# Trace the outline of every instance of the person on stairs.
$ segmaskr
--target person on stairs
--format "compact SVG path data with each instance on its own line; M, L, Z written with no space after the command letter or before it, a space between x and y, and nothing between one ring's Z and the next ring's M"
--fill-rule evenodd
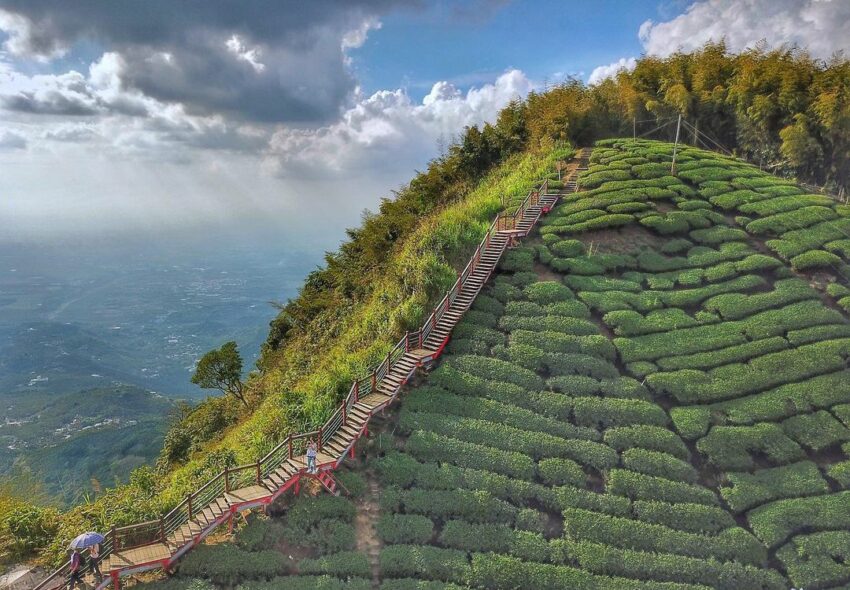
M307 460L307 469L308 473L316 473L316 467L317 445L313 439L310 439L307 446L307 450L306 454Z
M98 582L102 580L103 576L100 567L100 549L99 544L95 544L90 547L89 552L89 558L92 570L95 575Z
M68 585L68 590L74 590L78 583L81 587L85 587L82 577L83 563L83 558L78 549L74 549L70 559L70 565Z

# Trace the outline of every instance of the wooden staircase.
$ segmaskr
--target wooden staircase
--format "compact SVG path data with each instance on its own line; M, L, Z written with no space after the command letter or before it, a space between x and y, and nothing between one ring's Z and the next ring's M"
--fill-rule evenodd
M354 382L348 395L328 421L318 430L289 436L256 463L228 468L202 486L162 518L125 527L112 527L101 547L103 558L101 568L107 577L96 585L98 590L111 585L117 590L122 576L158 568L169 569L179 558L226 521L232 529L234 516L244 510L268 505L292 487L298 491L301 477L316 478L330 494L340 494L338 484L331 474L353 450L358 439L366 433L371 417L397 399L402 387L418 368L434 362L443 351L453 329L470 307L498 264L505 250L531 231L541 216L555 205L561 194L548 192L548 181L544 181L538 189L531 191L515 211L497 217L454 285L419 330L405 335L371 374ZM577 171L586 167L591 150L583 149L576 158L577 162L565 180L563 194L577 190ZM67 563L33 590L50 590L62 587L67 579ZM310 438L317 441L319 449L315 473L307 473L306 444Z

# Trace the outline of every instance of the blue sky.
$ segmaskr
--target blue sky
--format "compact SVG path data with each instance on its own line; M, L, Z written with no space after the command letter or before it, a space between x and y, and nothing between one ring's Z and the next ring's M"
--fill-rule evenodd
M358 218L423 168L464 127L494 120L505 103L569 76L594 82L631 66L641 54L664 56L724 38L731 51L740 51L764 39L771 47L793 42L826 59L837 50L850 51L850 1L840 0L310 0L92 2L84 0L0 0L0 223L7 236L27 240L86 235L199 231L270 226L285 240L312 240L320 247L331 247Z
M543 1L510 3L478 18L468 18L449 21L450 8L435 6L423 12L400 11L383 18L381 29L370 32L368 41L353 53L358 74L367 94L382 88L406 87L412 96L422 97L438 79L452 81L462 88L491 81L506 69L518 68L536 81L553 80L556 73L587 77L596 66L612 62L624 56L637 56L643 51L638 37L639 26L647 20L656 20L670 14L672 6L654 0L579 2Z

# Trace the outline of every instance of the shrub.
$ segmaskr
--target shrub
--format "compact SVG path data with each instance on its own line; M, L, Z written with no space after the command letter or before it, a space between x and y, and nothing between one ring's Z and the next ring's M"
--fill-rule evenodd
M677 308L671 308L651 312L645 316L633 311L615 311L607 313L603 318L606 324L613 327L616 334L623 336L632 336L660 332L665 332L700 325L697 321L682 310Z
M571 239L569 240L562 240L554 243L548 248L557 256L568 258L582 255L586 252L583 243L578 240Z
M580 186L585 189L591 189L599 186L605 182L621 180L629 180L632 178L630 172L625 170L603 169L594 173L587 172L583 173L579 176Z
M551 458L540 461L538 465L539 474L542 480L549 485L568 485L578 487L583 487L586 482L586 476L579 464L572 460L560 458Z
M698 474L691 464L666 453L637 448L632 448L623 452L622 457L623 466L627 469L648 475L656 476L671 480L692 483L696 482Z
M304 497L293 504L289 509L286 516L286 522L287 526L307 531L322 521L328 519L334 519L349 523L353 521L356 514L356 509L351 501L342 497L328 496Z
M840 268L843 263L840 257L830 252L822 250L811 250L792 257L790 261L793 267L797 270L805 270L813 268L836 267Z
M653 374L647 377L647 382L651 389L660 395L669 394L682 403L698 403L738 397L756 391L838 370L844 367L850 340L841 340L809 344L795 349L776 352L753 359L749 363L724 365L706 372L688 369L671 372Z
M714 426L708 435L697 442L697 449L706 456L709 462L723 470L747 470L753 467L753 459L750 453L759 453L776 466L805 459L805 454L799 445L788 437L777 424L761 423L752 426Z
M831 208L819 206L801 207L795 210L768 216L753 221L746 226L747 231L756 234L762 234L781 235L789 231L806 228L817 223L834 219L839 215Z
M504 305L498 300L486 294L479 294L475 299L471 309L488 313L498 317L504 313Z
M629 399L586 397L577 397L574 401L574 417L577 424L602 429L612 427L639 424L665 426L669 420L667 414L658 406L650 402L637 399Z
M434 581L420 580L409 578L401 579L386 579L381 583L380 590L463 590L467 587L463 587L450 583L446 583Z
M606 444L621 452L631 448L642 448L667 453L683 460L689 460L689 453L687 447L677 435L666 428L647 425L636 425L609 429L604 434L603 439Z
M825 340L850 337L850 324L834 324L832 325L822 325L796 330L789 330L786 336L789 342L795 345L800 345Z
M484 445L489 449L501 449L505 451L521 453L535 458L572 456L574 453L569 442L562 438L539 432L506 426L502 424L483 420L431 413L402 411L399 427L405 433L415 430L427 431L469 443Z
M675 481L622 469L613 469L609 472L607 490L611 493L628 497L632 499L657 500L673 503L681 502L714 505L718 504L718 499L710 490L693 484Z
M713 558L723 561L736 561L757 566L763 565L767 558L767 552L762 544L754 537L740 528L731 528L721 531L716 535L710 536L680 531L655 524L646 523L625 518L610 516L579 509L566 509L564 513L565 536L570 540L600 543L616 547L645 551L675 554L701 558Z
M714 245L732 241L740 241L748 239L747 233L739 229L722 226L715 226L707 229L697 229L690 232L689 237L693 240L699 243Z
M545 515L532 508L524 508L519 511L516 516L515 525L516 528L525 531L542 534L545 529L545 522L547 518Z
M819 451L841 442L850 440L850 430L829 413L822 410L811 414L805 414L791 417L782 422L782 428L790 437L802 445L814 451Z
M572 400L565 396L546 391L534 392L529 392L518 386L510 383L491 381L461 372L444 362L430 376L431 382L457 394L467 396L479 396L526 408L548 417L567 419L572 414Z
M245 579L267 579L285 574L289 571L290 566L286 557L279 552L271 550L252 552L241 550L231 545L222 544L220 545L204 545L197 548L181 560L179 570L181 576L186 577L207 579L217 584L231 586Z
M237 546L248 551L255 551L272 548L278 539L282 538L285 530L283 524L278 521L266 518L254 518L249 521L248 525L239 529L235 537L235 541Z
M249 582L238 585L237 590L371 590L371 580L358 578L352 578L344 581L332 576L287 576L285 577L275 578L267 582Z
M553 331L580 336L598 334L598 329L596 325L588 320L570 317L554 316L533 317L511 316L506 315L501 318L500 327L509 332L517 330L544 331Z
M503 256L499 265L502 270L511 271L529 271L533 270L535 258L535 251L531 248L521 247L507 250Z
M708 432L711 421L711 413L709 407L699 406L693 406L691 407L677 407L671 408L670 413L671 418L676 429L680 435L689 440L695 440L704 436Z
M481 357L469 355L453 357L446 362L461 371L484 378L512 383L531 390L538 390L543 388L543 380L533 372L508 362L489 357Z
M655 500L636 500L632 505L632 510L634 517L645 522L663 525L670 528L696 533L715 534L725 529L736 526L734 518L724 509L716 506L688 503L668 503Z
M607 360L592 355L573 353L548 353L544 356L543 364L551 375L568 377L577 375L597 379L614 379L619 377L619 372L614 364ZM549 380L549 384L552 385L552 381L558 377Z
M710 581L714 588L726 590L738 590L742 588L784 590L787 586L782 576L775 572L733 562L729 563L720 563L714 560L659 553L622 549L599 543L583 542L567 542L566 552L584 569L601 574L639 579L678 582L686 582L698 584Z
M495 328L498 322L497 316L487 312L469 310L464 315L463 321L477 326L481 326L487 328Z
M301 574L326 574L343 578L354 577L367 578L371 576L371 569L366 554L352 551L347 551L312 559L302 559L298 565Z
M485 490L467 490L463 489L443 490L417 488L406 490L387 488L381 498L382 509L394 512L402 511L408 514L417 514L436 519L446 520L452 518L460 518L472 522L484 523L488 522L513 523L517 509L512 505L495 497Z
M766 338L707 352L657 359L655 362L659 368L665 371L674 371L684 369L709 369L732 363L740 363L769 353L787 349L790 342L779 336L770 338Z
M434 531L432 522L429 518L419 515L395 514L383 514L376 525L377 534L385 543L398 544L422 544L427 543L431 540Z
M537 282L527 286L524 290L524 295L531 301L543 305L565 301L568 301L575 298L573 292L564 285L558 282L552 281Z
M453 340L462 339L467 339L477 341L482 343L489 347L504 343L506 337L502 332L482 326L462 321L455 328L453 332Z
M730 473L726 475L728 484L719 490L731 509L737 512L743 512L766 502L779 499L821 494L829 491L829 487L815 464L809 460L785 466L760 470L753 473Z
M780 196L756 202L745 204L739 207L740 211L747 214L755 214L761 217L792 211L805 207L813 206L824 207L830 207L835 202L827 196L810 194L808 195L802 195Z
M594 441L601 438L596 431L579 427L512 405L483 398L473 398L451 394L441 389L427 386L418 388L405 400L404 411L425 412L438 409L442 413L485 420L531 431L536 431L566 438L586 438Z
M530 457L514 452L505 451L482 445L470 443L432 433L417 431L410 436L406 443L406 450L415 457L424 461L445 461L463 467L490 469L495 472L523 479L530 480L535 476L535 465ZM576 443L583 443L587 441L572 441Z
M722 294L706 300L703 305L704 309L718 313L725 319L739 319L770 308L780 307L800 301L818 298L817 292L804 281L796 278L777 281L774 285L774 290L766 293L758 293L749 295L737 293Z
M848 550L850 543L850 531L826 531L812 534L796 536L786 545L777 551L777 557L785 566L788 576L796 588L846 588L846 581L850 573L850 566L846 565L850 557Z
M755 535L770 547L776 547L798 531L843 528L850 528L850 492L844 491L838 493L814 497L779 500L759 507L748 513L748 520Z
M567 353L578 352L596 355L611 360L616 359L616 349L607 337L598 334L579 336L557 332L546 331L540 332L524 330L514 330L510 336L510 343L527 344L548 352L560 352Z
M826 408L845 400L850 396L850 381L848 381L846 371L841 371L798 382L790 383L770 390L709 406L716 417L721 417L728 423L749 425L755 422L776 420L804 412L811 412L817 409Z
M469 551L493 552L516 555L521 558L533 561L541 561L548 553L548 544L540 534L523 531L517 531L503 524L473 524L455 520L446 523L440 535L440 542L447 547Z
M466 583L470 576L470 567L465 552L449 549L417 545L393 545L384 548L380 555L380 567L382 575L388 577L418 577L433 580L438 580L461 583Z

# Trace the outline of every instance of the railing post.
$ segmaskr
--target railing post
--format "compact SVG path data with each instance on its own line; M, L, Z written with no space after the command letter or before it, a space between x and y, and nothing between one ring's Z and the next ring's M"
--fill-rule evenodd
M387 354L386 360L387 366L387 373L389 373L391 369L391 352L390 350Z
M229 466L225 466L224 474L225 486L225 493L230 492L229 471Z
M256 464L256 481L258 485L260 484L261 480L261 464L259 459Z
M159 520L160 537L160 541L164 543L165 541L165 535L164 518L161 516Z
M406 331L405 334L405 353L409 352L409 331Z
M346 412L347 403L345 400L342 405L342 426L343 428L346 424L347 418L347 410Z
M293 444L292 435L289 435L288 440L288 454L290 461L293 457Z
M354 382L354 399L355 403L359 403L359 380Z
M319 428L318 435L318 440L317 444L318 450L321 450L323 446L323 439L322 441L323 435L323 426Z
M113 525L111 528L110 533L112 538L113 552L117 552L120 548L120 545L115 526Z
M188 507L188 514L189 520L192 520L193 518L192 494L190 492L188 495L187 493Z
M374 370L371 375L371 389L373 393L376 388L376 373Z
M431 316L431 320L432 330L436 328L436 309L435 311Z

